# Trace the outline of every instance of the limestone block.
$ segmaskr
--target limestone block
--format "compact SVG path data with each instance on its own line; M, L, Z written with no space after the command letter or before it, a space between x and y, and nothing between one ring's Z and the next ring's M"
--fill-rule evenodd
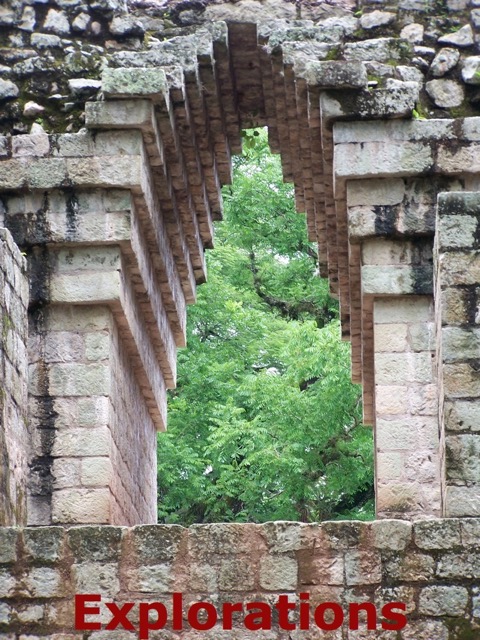
M100 427L92 429L75 429L58 431L54 441L52 454L57 457L92 456L109 456L111 452L111 439L110 430L106 427Z
M218 582L220 590L229 591L249 591L254 588L256 575L257 572L253 563L249 558L237 558L233 559L222 559L220 563L219 572L219 577ZM282 577L288 580L288 575L285 576L281 573L273 577L280 581ZM266 578L273 578L267 572ZM296 573L295 575L295 586L296 584Z
M78 424L79 427L92 427L106 425L109 417L109 399L104 396L92 396L84 398L78 398L78 413L79 411Z
M143 139L141 133L135 130L98 132L95 137L95 153L101 156L115 156L120 157L134 155L141 155L143 151Z
M437 170L441 173L453 175L464 172L469 173L478 173L480 170L480 145L472 143L466 147L460 147L457 149L452 149L447 146L439 145L436 164Z
M131 531L131 536L129 542L131 550L135 553L139 563L146 564L161 564L173 560L178 551L179 546L182 542L186 532L184 528L176 525L172 526L161 526L142 525L134 527Z
M373 142L342 144L336 144L335 149L334 163L336 176L345 178L390 177L409 175L419 175L429 170L433 165L433 154L430 145L424 143L410 142L399 143L394 141L387 142Z
M480 202L479 194L475 192L462 192L455 190L451 192L438 193L438 207L440 223L448 216L463 216L471 216L478 217L478 209ZM463 127L466 137L473 140L480 139L480 118L470 118L465 120Z
M401 551L405 549L410 542L412 537L412 525L406 522L397 520L377 520L372 523L374 546L379 549L387 549L397 551Z
M112 324L112 318L110 309L106 306L96 305L74 306L76 305L51 305L46 314L46 328L51 331L98 331L110 329Z
M106 332L94 332L86 334L84 338L85 344L85 356L87 360L92 361L104 360L108 358L110 354L110 335Z
M30 570L24 580L25 587L28 591L31 597L51 598L65 595L65 584L62 580L61 573L56 569L45 567L37 567Z
M21 135L12 137L12 157L34 156L39 157L48 155L50 150L50 145L49 136L45 135Z
M109 271L112 269L119 269L121 262L121 255L118 247L93 246L91 247L78 247L58 250L55 255L56 257L56 265L59 272L76 272L83 269L92 269Z
M255 546L261 545L262 541L255 528L235 524L224 523L219 526L207 525L192 525L189 529L188 543L191 553L201 558L208 557L212 554L251 554L252 548Z
M375 239L367 239L362 244L362 264L367 265L414 265L428 263L431 259L432 253L430 243L404 241L394 240L387 238L377 238Z
M303 543L302 538L302 526L298 523L294 523L282 521L269 522L262 525L261 530L262 535L270 552L275 553L283 553L291 551L295 551L302 548Z
M50 289L50 301L58 303L105 303L118 301L120 298L121 276L119 271L105 272L92 272L85 273L57 274L51 278Z
M408 413L408 389L406 386L394 385L376 385L375 392L375 403L377 415L396 415Z
M299 580L300 584L310 584L343 585L344 583L345 565L344 558L340 555L322 554L312 558L311 562L307 566L300 562L299 569Z
M2 189L16 189L18 190L25 186L27 181L26 166L24 159L14 159L12 160L5 160L0 163L0 185Z
M114 563L85 562L80 564L74 564L72 567L73 580L76 593L99 593L112 598L116 596L120 590L118 574L118 565Z
M17 615L20 621L25 624L39 622L44 618L45 612L45 605L32 605L34 606L27 607L17 613Z
M108 457L98 457L92 458L84 458L81 462L81 484L85 486L108 486L112 480L113 476L113 471L111 459Z
M393 323L391 324L382 324L374 327L374 346L375 352L402 352L407 351L408 347L407 332L407 325L404 323Z
M377 384L394 385L398 385L415 382L424 383L432 382L433 378L432 371L432 358L430 353L377 353L375 359L375 379Z
M444 197L439 199L439 214L437 222L439 249L471 248L477 246L476 235L480 220L474 215L467 215L469 208L469 204L466 197L464 203L460 204L460 198L446 198ZM458 214L458 206L465 211L466 215ZM478 201L475 199L469 199L472 204ZM449 209L453 209L452 216L448 214ZM455 194L449 194L451 197Z
M173 574L171 565L167 563L150 566L141 566L132 571L127 583L129 590L143 592L171 592L173 589Z
M419 296L412 298L375 300L374 312L375 324L403 322L421 322L431 317L432 298L428 296Z
M402 632L404 640L430 640L434 638L437 640L449 640L449 631L446 625L445 625L440 621L429 619L425 620L411 620L407 626Z
M461 519L460 521L462 541L463 544L469 546L478 547L480 542L480 519L470 518L468 519Z
M423 323L410 325L408 329L408 341L410 346L413 351L427 351L425 350L433 351L435 346L435 325L431 322L427 322Z
M462 77L465 83L469 84L476 85L480 84L480 56L471 56L466 58L463 62L462 67Z
M444 406L444 416L446 429L452 431L480 431L480 401L476 400L447 400Z
M373 91L344 90L343 92L323 91L320 96L322 118L328 122L340 117L353 117L365 120L383 118L408 117L418 100L420 87L419 82L403 81L390 79L385 89L380 88Z
M450 549L461 544L461 540L460 521L437 520L439 521L430 521L416 522L414 525L414 540L417 547L427 550L442 549Z
M142 129L152 127L153 105L150 100L111 100L103 102L87 102L85 106L85 123L88 128L119 128L126 129L132 127Z
M471 578L479 579L480 575L480 557L476 552L470 553L463 549L461 551L454 553L443 554L438 562L436 574L441 578L455 580L463 580Z
M346 584L352 586L356 585L375 584L381 582L381 558L379 553L368 551L360 551L352 550L345 553L345 568Z
M480 516L480 497L478 487L451 486L447 486L446 489L445 503L446 517L476 517Z
M17 546L18 531L12 528L0 528L0 564L8 564L13 563L17 560L16 544Z
M77 489L73 488L57 491L52 494L52 520L54 524L59 523L63 524L68 523L108 524L110 520L111 499L110 494L110 490L106 488L84 489Z
M90 133L82 132L71 134L67 133L54 136L50 136L52 143L52 155L64 157L82 157L94 155L94 142ZM63 197L62 199L65 203L65 198L64 194L58 194ZM52 207L52 202L49 202L51 209Z
M445 35L439 38L438 42L442 44L446 44L455 46L461 48L468 47L474 44L473 31L470 25L466 25L454 33Z
M401 203L405 194L405 185L403 179L374 179L370 180L352 180L347 183L347 203L348 207L360 205L372 205L376 206L383 205L393 205Z
M15 578L8 569L0 569L0 598L5 598L13 596L16 584L16 580Z
M63 364L52 364L49 371L49 390L52 395L75 396L84 396L101 394L107 396L110 392L110 369L107 364L103 364L61 363Z
M466 324L470 322L470 315L469 311L470 307L469 300L469 292L459 288L447 287L441 292L441 312L443 324L447 324L452 326Z
M270 555L262 558L260 564L260 583L261 587L267 590L278 591L287 591L296 589L298 580L297 577L298 569L296 559L285 555Z
M360 19L360 23L362 28L367 30L389 25L396 20L396 15L397 14L385 11L375 10L371 12L363 14Z
M52 469L52 474L54 478L54 490L80 486L80 460L67 457L65 458L57 458L53 460Z
M478 358L480 351L480 328L465 328L444 326L442 329L442 357L444 362L456 362L464 360Z
M148 68L105 68L102 74L102 89L105 95L110 98L121 97L138 97L153 96L166 93L169 90L164 69Z
M439 616L445 615L450 616L460 616L464 615L468 600L468 591L464 587L448 586L429 586L421 590L419 601L419 613L426 615Z
M448 48L442 48L435 57L430 66L430 71L434 77L442 77L449 71L456 66L460 58L460 53L456 49Z
M434 416L438 415L438 408L437 385L434 384L420 385L415 385L410 387L408 392L409 410L410 414L415 415L429 416Z
M67 536L69 544L75 563L118 563L121 556L122 548L122 541L125 530L119 527L110 526L106 527L94 526L70 528L67 532Z
M347 60L387 62L392 60L399 61L409 54L411 45L408 41L394 38L378 38L352 43L345 44L345 56Z
M377 122L339 122L334 125L333 131L335 144L371 142L390 144L394 142L413 142L420 143L416 147L417 152L423 147L427 140L435 140L450 139L454 137L452 127L452 120L438 119L416 120L403 121L393 120Z
M403 420L399 419L391 420L377 419L377 435L376 442L378 449L386 451L391 449L409 451L414 450L418 443L418 435L415 429L410 428L408 423L412 420L407 418Z
M429 416L417 415L419 416L396 417L390 420L382 420L378 430L382 432L381 440L377 438L377 445L385 450L398 449L403 449L402 444L411 452L416 452L420 454L423 450L427 456L438 449L438 420L437 416ZM402 436L401 431L403 426L403 431L409 431L411 435ZM407 447L407 443L412 441L416 442L412 448ZM420 465L417 470L418 474L421 474L422 470ZM425 480L430 479L426 476ZM428 476L428 470L426 472Z
M361 270L362 280L362 290L365 294L378 295L401 295L414 294L419 295L432 293L433 289L433 271L431 266L420 267L402 266L364 265Z
M419 44L423 41L424 35L424 27L422 24L414 22L407 25L401 30L400 34L401 38L407 40L413 44Z
M446 466L447 478L460 481L467 483L478 483L480 479L480 436L475 434L464 434L456 436L447 436L446 441Z
M35 189L51 189L65 184L67 177L66 169L67 169L65 160L62 158L39 158L37 161L28 160L26 171L26 179L30 188Z
M72 362L82 360L84 353L84 341L81 335L66 331L60 331L56 332L50 332L46 335L42 345L42 358L44 362Z
M457 398L480 397L480 378L475 366L470 363L453 363L443 365L444 394L451 399Z
M438 107L447 108L453 108L461 105L465 98L465 91L463 86L458 82L454 80L441 78L443 79L432 80L426 83L425 87L427 92Z
M28 558L36 562L55 562L61 558L65 551L65 530L57 527L42 527L38 529L32 528L23 529L23 544Z
M425 582L431 580L434 576L435 560L429 555L421 553L409 552L408 554L395 556L385 562L384 566L389 575L395 580L399 580L411 582Z
M367 73L363 62L349 62L332 60L333 61L307 62L303 71L302 75L309 85L325 89L332 88L336 89L357 88L367 87L368 82Z
M449 252L442 256L440 277L442 286L469 285L474 285L478 284L480 275L480 251L471 251L467 252Z
M59 35L64 35L69 34L70 30L70 26L68 18L64 11L59 11L52 8L48 11L43 27L46 31L51 31Z
M400 482L396 478L393 482L377 484L376 496L377 512L383 517L389 515L401 518L405 517L404 514L408 513L410 518L411 516L424 517L426 513L433 516L437 516L441 513L440 494L438 483L438 479L435 485L427 485L422 487L419 483L404 481Z

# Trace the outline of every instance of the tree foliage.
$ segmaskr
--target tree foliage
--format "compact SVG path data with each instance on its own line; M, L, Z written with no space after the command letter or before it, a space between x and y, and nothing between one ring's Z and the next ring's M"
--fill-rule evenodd
M159 522L189 524L194 522L292 520L310 521L343 517L372 518L372 430L361 426L360 388L350 382L349 344L341 343L336 302L328 294L328 283L317 276L317 256L314 246L307 242L304 216L295 213L292 187L283 183L279 158L269 153L264 131L247 132L243 155L235 159L233 185L224 189L225 220L217 225L216 249L208 253L209 282L199 288L197 305L189 309L188 349L180 351L178 385L169 398L169 430L159 436L158 458Z

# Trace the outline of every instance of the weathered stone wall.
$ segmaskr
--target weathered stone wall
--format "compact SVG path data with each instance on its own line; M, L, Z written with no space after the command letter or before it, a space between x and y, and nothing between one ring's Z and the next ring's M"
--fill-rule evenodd
M297 210L306 212L310 239L318 243L320 269L340 303L342 336L352 342L352 377L363 385L365 422L375 428L377 516L405 518L369 523L214 525L200 527L0 528L0 633L7 639L74 638L74 593L92 592L119 602L171 602L172 592L183 593L184 603L275 601L279 595L309 593L312 603L338 602L346 612L351 602L405 602L408 622L404 630L341 629L322 632L280 629L277 614L272 630L246 631L236 617L234 631L175 629L152 631L160 640L215 638L386 640L473 640L480 634L479 591L480 523L472 517L480 514L478 341L478 217L480 117L478 109L480 8L474 0L376 2L337 2L237 1L134 2L66 0L27 2L0 7L0 182L2 222L28 257L30 286L30 443L18 418L3 423L0 433L20 461L8 499L6 524L26 524L22 498L15 517L11 515L12 496L24 487L26 460L30 461L28 522L33 525L111 524L128 526L155 522L155 429L166 428L165 389L174 386L176 349L185 345L185 311L206 276L204 250L213 246L213 220L222 217L221 186L231 180L231 155L241 150L241 127L268 125L271 149L281 154L285 180L294 182ZM100 630L87 635L95 639L139 637L136 632ZM6 353L4 372L21 352ZM102 623L107 624L111 614L102 608ZM10 406L26 407L14 396Z
M27 308L28 304L28 283L26 271L26 262L6 229L0 227L0 418L0 526L19 525L26 522L29 442L30 437L27 422L28 361L26 344L28 332Z
M446 514L453 516L475 515L480 506L476 493L476 485L480 476L479 457L480 438L478 434L480 402L480 387L478 373L480 346L478 341L479 309L479 256L478 241L480 197L477 192L440 194L436 225L437 231L435 252L436 262L436 294L438 301L438 348L440 355L440 387L443 418L442 422L445 457L445 494Z
M412 523L388 520L371 523L335 522L311 525L281 522L258 525L198 525L186 529L176 526L141 526L130 529L114 527L0 529L0 633L3 639L25 638L65 640L86 636L94 640L138 638L139 603L164 603L169 619L164 629L149 632L149 637L161 640L189 639L194 640L275 640L300 639L358 640L375 637L384 640L475 640L480 628L479 588L480 523L478 519L447 519ZM298 607L288 616L295 627L288 631L280 627L278 612L274 611L271 630L247 630L243 625L244 614L234 613L232 630L222 630L222 603L264 602L272 606L282 594ZM102 625L101 629L74 633L74 594L101 594L102 603L88 602L85 606L101 608L98 615L88 615L84 620ZM338 603L345 613L345 624L338 630L318 631L312 613L321 603ZM189 606L200 601L212 603L220 613L218 623L213 629L193 630L187 617ZM407 624L401 631L381 629L383 605L395 602L405 603ZM367 630L365 614L360 615L359 630L348 630L349 603L374 603L379 619L369 618L377 630ZM135 628L111 630L104 629L113 617L104 603L135 603L127 616ZM312 612L310 631L299 628L298 605L302 594L308 594ZM172 627L172 593L183 594L183 614L176 618L177 632ZM151 611L150 623L153 629L158 614ZM180 616L184 631L178 630Z

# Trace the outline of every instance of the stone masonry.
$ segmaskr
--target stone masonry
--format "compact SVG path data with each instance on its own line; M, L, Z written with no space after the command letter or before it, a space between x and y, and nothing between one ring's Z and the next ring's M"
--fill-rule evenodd
M26 275L26 262L7 229L0 229L0 327L2 339L2 355L0 362L0 526L11 525L21 525L26 522L27 506L26 488L28 472L28 464L27 393L28 365L27 350L28 322L27 317L28 295L28 283Z
M271 602L280 595L308 593L313 603L338 602L346 612L352 603L404 602L408 621L404 629L368 628L368 615L357 628L283 631L277 615L271 630L246 631L237 617L232 631L166 627L150 634L163 640L215 638L311 639L464 640L479 638L480 368L480 3L475 0L338 0L322 1L254 0L13 0L0 6L0 239L1 386L0 449L0 639L74 638L74 593L101 593L104 599L136 603L131 620L144 602L171 603L172 593L184 594L183 620L188 621L188 602ZM241 129L267 125L272 151L281 154L284 179L294 184L297 210L306 213L309 238L318 243L320 270L340 304L343 339L352 342L352 380L363 384L364 422L375 429L376 523L212 525L189 528L156 526L156 431L166 428L166 390L175 386L177 348L185 346L186 306L195 302L196 286L206 280L204 252L213 246L213 222L222 216L221 187L231 181L231 156L241 151ZM107 610L102 606L102 629L89 629L83 638L138 638L138 632L109 632Z

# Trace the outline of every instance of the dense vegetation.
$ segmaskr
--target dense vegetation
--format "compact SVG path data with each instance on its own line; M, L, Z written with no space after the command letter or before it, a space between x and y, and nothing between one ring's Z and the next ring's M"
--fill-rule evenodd
M216 249L208 253L209 282L199 288L197 305L189 309L188 348L180 352L178 387L169 397L169 430L159 436L159 522L189 524L194 522L292 520L311 521L336 518L372 518L373 449L371 431L361 425L360 389L350 382L349 345L340 341L337 304L329 295L327 282L316 276L317 257L314 245L307 242L304 217L295 212L292 187L282 183L280 160L269 153L264 131L246 132L243 156L235 159L233 185L224 189L225 220L216 227Z

